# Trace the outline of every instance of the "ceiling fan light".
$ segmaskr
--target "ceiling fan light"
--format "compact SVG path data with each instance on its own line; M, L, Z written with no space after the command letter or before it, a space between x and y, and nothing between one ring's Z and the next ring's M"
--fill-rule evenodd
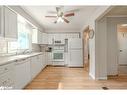
M59 16L57 22L64 22L64 20L60 17Z

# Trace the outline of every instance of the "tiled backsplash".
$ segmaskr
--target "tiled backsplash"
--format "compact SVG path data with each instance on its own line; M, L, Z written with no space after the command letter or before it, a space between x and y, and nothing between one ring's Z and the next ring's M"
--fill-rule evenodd
M3 55L7 54L7 42L4 38L0 38L0 56L5 56ZM32 44L32 51L35 52L45 51L45 48L40 46L36 44Z
M35 52L40 52L41 48L40 46L36 44L32 44L32 51Z

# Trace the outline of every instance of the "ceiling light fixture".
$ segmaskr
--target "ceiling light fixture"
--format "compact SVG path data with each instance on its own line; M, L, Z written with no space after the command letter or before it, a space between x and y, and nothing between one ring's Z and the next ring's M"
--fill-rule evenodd
M63 22L65 21L61 18L63 17L58 17L57 22Z

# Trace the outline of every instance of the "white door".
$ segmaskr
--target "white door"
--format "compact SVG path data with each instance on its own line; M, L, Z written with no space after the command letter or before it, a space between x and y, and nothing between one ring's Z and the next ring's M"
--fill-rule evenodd
M69 53L70 57L70 61L68 65L70 67L83 67L83 57L82 59L83 55L82 53L83 53L81 49L76 49L78 50L74 49L76 50L70 50L70 55Z
M127 65L127 33L125 32L126 33L118 32L118 39L119 53L119 64L122 65Z

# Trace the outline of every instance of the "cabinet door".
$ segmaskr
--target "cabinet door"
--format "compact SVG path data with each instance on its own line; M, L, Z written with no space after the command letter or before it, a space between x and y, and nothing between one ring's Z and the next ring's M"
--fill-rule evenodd
M48 44L48 38L46 33L42 33L42 44Z
M4 86L5 87L10 87L8 88L4 88L7 89L14 89L15 83L15 78L14 80L15 75L14 71L15 73L14 68L14 66L15 62L13 62L11 63L6 65L0 66L0 87Z
M4 19L3 12L3 8L4 7L0 6L0 37L4 37Z
M48 44L53 44L54 35L52 34L48 34Z
M15 84L16 82L15 88L18 89L24 88L30 81L31 80L30 71L30 60L28 59L24 60L20 60L22 61L16 63L15 68L16 77L15 80L16 81Z
M41 68L40 60L38 54L37 56L31 57L31 75L32 79L40 72Z
M48 63L48 52L45 52L45 67Z
M48 44L48 35L49 34L45 33L45 44Z
M44 59L43 54L42 55L38 55L39 57L39 62L38 66L39 64L38 68L39 66L39 71L41 71L44 67L44 62L43 64Z
M38 41L38 44L42 44L42 32L38 31L38 35L37 37Z
M31 77L32 79L36 76L37 72L37 63L36 65L37 61L36 57L31 57Z
M4 25L5 29L4 27L5 32L4 30L5 34L5 36L4 34L5 38L17 39L17 32L18 34L17 27L17 14L8 8L6 7L4 7L4 14L5 20L4 18L5 22L4 23L5 27Z
M32 43L37 43L38 42L37 38L38 34L37 33L37 29L33 29L32 34Z

